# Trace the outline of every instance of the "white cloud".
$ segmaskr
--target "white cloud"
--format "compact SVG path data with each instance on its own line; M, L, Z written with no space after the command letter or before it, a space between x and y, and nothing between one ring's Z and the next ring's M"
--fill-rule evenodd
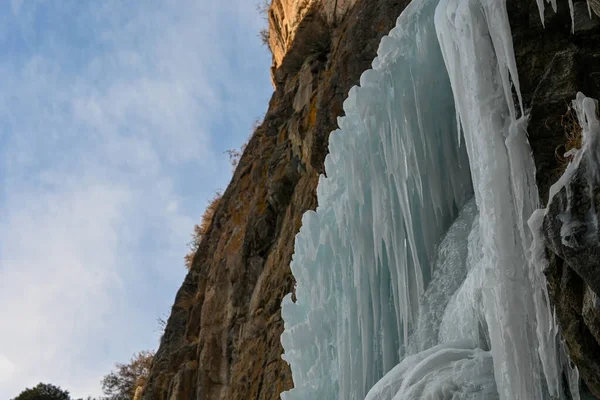
M215 188L224 186L231 170L222 151L246 139L251 122L266 106L266 98L270 91L267 54L257 60L258 37L249 45L249 34L258 31L261 22L251 2L216 3L208 1L150 0L139 4L114 0L93 3L75 2L13 1L10 6L18 19L13 23L0 16L0 63L0 258L0 398L10 398L41 381L60 385L76 396L99 395L99 380L115 362L126 361L133 352L156 346L155 318L167 311L184 274L182 258L193 225Z
M5 384L15 377L13 377L15 368L13 363L4 355L0 354L0 382Z
M9 218L3 218L0 224L0 239L2 243L0 283L0 320L8 322L2 325L0 352L17 366L21 374L7 386L16 391L15 384L23 384L31 376L43 375L60 380L62 374L70 370L69 360L78 354L90 353L85 347L94 336L110 328L102 325L100 315L110 312L115 306L110 289L120 284L118 255L119 223L123 217L120 213L125 203L133 199L126 190L99 185L78 188L62 189L55 194L31 193L27 196L19 196L19 204L8 204L4 209Z

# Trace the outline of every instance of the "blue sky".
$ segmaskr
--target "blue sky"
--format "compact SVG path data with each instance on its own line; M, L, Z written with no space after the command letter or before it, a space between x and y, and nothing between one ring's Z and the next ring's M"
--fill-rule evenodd
M23 389L42 381L59 385L75 396L99 395L101 377L139 350L157 348L157 317L167 314L185 273L183 258L191 231L216 189L225 189L232 173L224 150L238 147L247 139L254 121L263 116L272 90L269 77L270 57L256 34L265 24L252 1L172 0L7 0L0 3L0 399L13 398Z

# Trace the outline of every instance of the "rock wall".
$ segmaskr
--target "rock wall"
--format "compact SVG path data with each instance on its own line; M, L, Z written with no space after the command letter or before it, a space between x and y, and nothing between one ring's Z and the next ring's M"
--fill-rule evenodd
M537 169L537 181L544 206L548 199L549 188L558 178L564 169L558 161L557 154L564 153L565 135L565 115L569 106L579 90L590 97L600 98L600 18L593 14L591 19L585 1L574 2L575 32L573 33L568 1L558 1L557 13L547 4L545 15L545 28L541 23L536 1L508 0L509 10L522 92L526 107L530 109L529 137ZM590 296L590 290L584 279L564 259L548 239L548 255L551 262L546 272L549 286L550 299L555 309L558 322L572 358L578 367L582 380L596 396L600 396L600 338L591 334L600 328L598 307L594 310L585 298ZM550 238L554 235L547 230L546 237Z
M279 306L282 298L294 288L289 266L295 237L305 211L316 207L315 190L327 150L327 140L349 90L370 65L382 36L394 26L396 18L410 0L273 0L269 13L269 41L273 54L272 78L275 89L264 121L250 140L231 181L215 213L211 227L194 258L192 267L177 295L142 398L148 400L203 399L278 399L280 392L293 386L289 367L280 358L282 350L279 340L283 327ZM592 97L600 97L600 34L598 17L590 21L584 3L576 3L577 31L572 35L567 2L559 0L559 13L547 10L545 30L541 25L535 0L508 0L523 95L531 114L529 133L538 172L537 179L542 197L547 198L548 189L558 176L555 149L565 141L561 118L566 111L566 105L579 89ZM586 285L568 264L555 256L548 272L552 298L570 350L575 353L581 343L592 343L589 303L585 303ZM581 366L598 356L581 351L574 359ZM581 368L583 379L596 391L589 369Z
M287 364L280 357L282 350L279 339L283 328L280 312L281 299L293 289L293 278L289 269L295 237L305 211L316 207L316 187L327 152L328 135L335 127L336 117L342 114L342 103L351 87L358 83L360 74L369 67L382 36L391 29L408 0L310 0L306 1L274 0L269 13L274 65L273 73L275 90L263 123L256 131L247 146L231 181L215 213L211 227L194 258L192 267L177 295L143 395L144 400L278 399L280 392L292 387L291 373Z
M328 30L335 30L336 26L346 23L346 18L357 0L273 0L268 12L269 28L269 44L273 57L272 74L274 75L284 62L289 63L291 58L297 59L300 64L304 61L302 59L307 53L305 49L292 49L293 46L313 46L323 39L328 40L332 33ZM291 71L282 68L279 76L284 80ZM295 40L297 35L300 40Z
M549 205L548 210L543 222L543 228L551 256L551 263L547 273L551 295L555 301L557 317L569 350L571 358L577 365L581 375L591 392L600 397L600 302L597 295L600 291L600 275L599 271L600 247L598 240L598 232L590 235L591 226L587 223L590 211L597 216L600 211L599 182L590 183L586 178L590 167L585 156L571 181L555 195ZM567 227L564 223L563 215L568 215L571 220Z

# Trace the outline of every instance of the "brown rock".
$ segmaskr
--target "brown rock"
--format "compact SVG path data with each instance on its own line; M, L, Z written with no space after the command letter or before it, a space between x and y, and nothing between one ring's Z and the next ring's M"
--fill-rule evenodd
M301 39L296 42L307 42L307 35L313 35L307 30L316 30L315 37L325 32L329 26L334 26L344 21L344 17L358 0L273 0L269 12L269 45L273 54L273 64L272 71L276 70L282 65L284 58L288 57L295 52L291 50L297 35ZM315 20L320 20L317 24ZM301 56L306 54L297 54Z

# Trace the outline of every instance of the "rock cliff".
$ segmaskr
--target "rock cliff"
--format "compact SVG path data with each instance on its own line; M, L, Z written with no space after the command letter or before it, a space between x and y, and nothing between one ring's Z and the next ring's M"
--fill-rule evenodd
M591 167L586 156L579 165L572 179L552 198L543 222L543 229L551 255L550 267L547 272L551 295L556 305L556 315L572 359L577 365L581 375L592 393L600 397L600 302L597 295L600 291L600 274L598 270L598 260L600 260L600 242L598 242L598 232L592 232L587 222L591 212L596 219L600 211L599 182L590 183L587 178Z
M305 1L275 0L269 10L270 40L274 61L272 73L275 89L262 125L258 127L246 148L232 179L217 208L210 228L194 258L191 269L177 295L143 395L144 400L183 399L278 399L280 392L292 387L290 369L280 357L282 350L279 339L283 326L279 311L281 299L293 289L293 278L289 269L295 236L300 227L302 213L316 207L316 187L327 152L327 139L342 111L342 103L351 87L357 83L361 73L369 67L382 36L391 29L408 0Z
M595 15L589 16L586 2L574 2L575 28L573 32L568 2L559 1L556 15L548 6L545 15L545 28L541 22L535 1L509 1L511 22L523 97L530 114L528 131L537 171L536 177L543 203L547 203L550 186L561 176L562 170L557 155L564 151L566 122L565 115L578 90L590 97L600 98L600 19ZM555 309L558 322L572 359L578 367L582 380L596 397L600 397L600 336L594 336L600 329L600 308L590 300L592 292L589 286L594 284L593 279L598 277L598 272L585 275L585 271L579 269L556 245L555 229L550 229L549 222L545 221L544 225L550 263L545 273L548 279L550 299ZM555 219L560 212L560 202L563 195L559 194L554 199L549 218ZM587 211L585 199L580 195L580 212ZM586 270L598 266L595 258ZM589 254L595 250L590 248Z
M269 42L273 55L272 77L275 90L263 122L251 138L194 259L190 271L177 295L142 398L146 400L187 399L278 399L280 392L293 386L289 367L280 358L282 350L279 340L283 327L279 309L282 297L293 290L294 281L289 269L295 237L305 211L316 207L315 190L327 151L327 139L342 111L342 101L374 57L381 37L393 27L396 19L409 0L273 0L269 12ZM557 178L555 149L565 141L561 118L578 89L593 97L600 97L600 39L599 18L590 20L584 3L576 3L576 17L580 19L576 32L572 34L567 2L560 1L558 14L548 10L545 30L541 25L535 0L508 0L524 100L531 110L530 138L538 171L537 177L542 197L547 198L548 187ZM587 325L584 307L585 285L579 281L572 287L550 278L550 285L564 289L551 291L560 322L564 325L571 352L579 344L597 339L583 331ZM548 273L550 277L577 274L556 255ZM593 369L581 368L584 380L594 389ZM594 357L584 354L573 359L582 366ZM574 297L575 306L565 306L565 302ZM574 318L577 328L569 329Z

